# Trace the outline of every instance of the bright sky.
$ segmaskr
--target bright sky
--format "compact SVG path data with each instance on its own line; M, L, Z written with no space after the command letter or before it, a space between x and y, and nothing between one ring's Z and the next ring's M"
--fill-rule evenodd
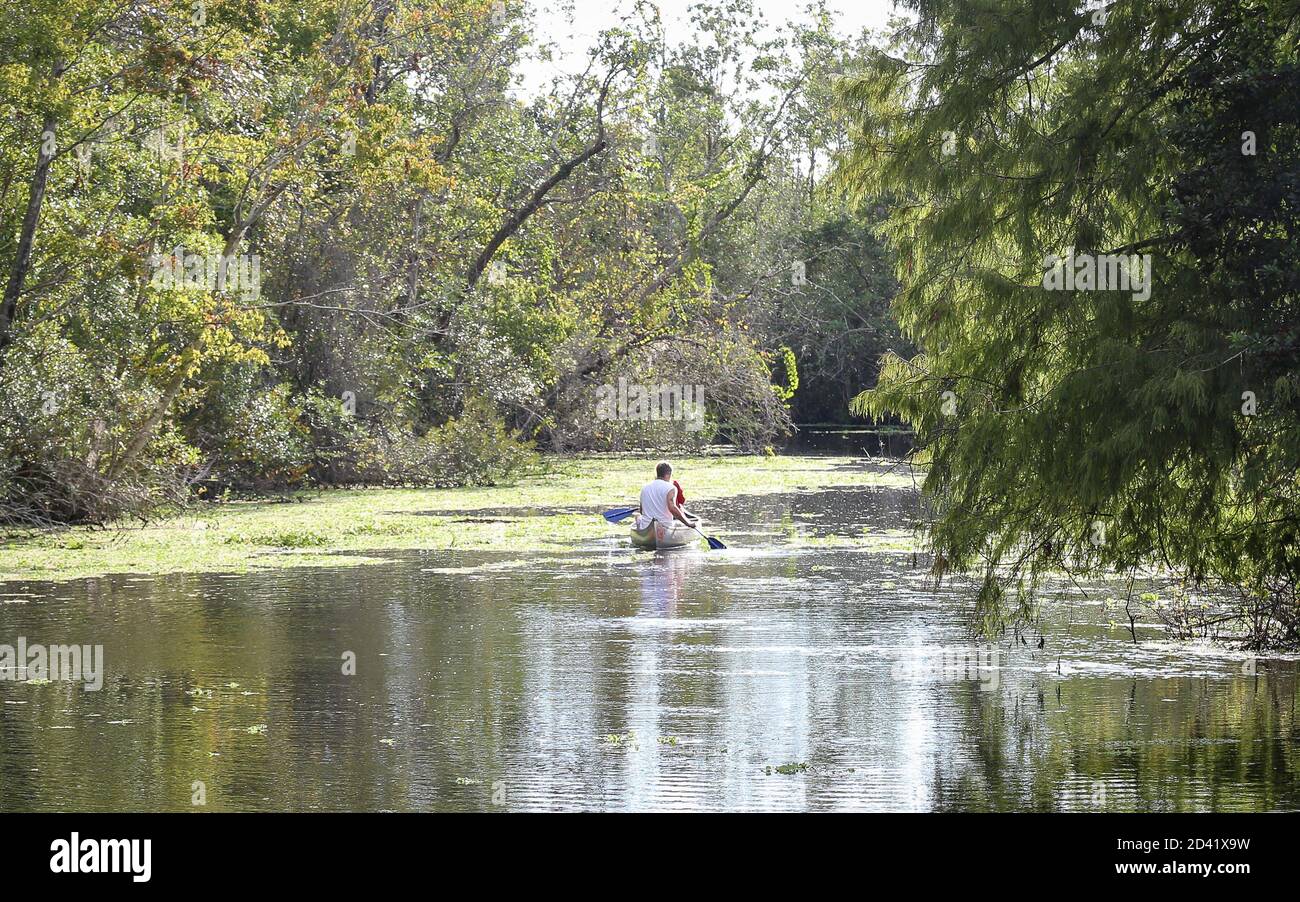
M633 9L632 0L528 0L536 21L538 42L550 42L556 45L555 60L546 64L530 60L523 67L525 89L531 94L556 73L580 71L586 62L586 51L594 42L600 31L617 25L621 14ZM894 7L892 0L830 0L827 6L837 14L837 30L843 35L855 35L864 28L883 29ZM656 0L669 43L676 43L688 37L690 32L689 8L697 0ZM775 26L793 19L808 19L802 15L806 0L752 0L753 8L769 23Z

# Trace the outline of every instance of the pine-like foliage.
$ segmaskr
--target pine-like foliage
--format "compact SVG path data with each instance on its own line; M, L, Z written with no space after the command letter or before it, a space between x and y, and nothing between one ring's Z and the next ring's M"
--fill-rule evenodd
M901 416L914 426L928 469L924 486L935 510L931 539L940 566L983 572L980 612L985 630L1006 627L1010 589L1022 600L1045 568L1094 570L1162 565L1196 582L1234 586L1245 601L1251 642L1274 645L1300 642L1296 590L1300 569L1300 245L1300 87L1297 4L1280 0L1135 0L1089 5L1059 0L910 0L914 17L864 70L842 83L840 97L855 128L852 145L837 175L860 199L892 198L886 235L897 249L902 287L894 312L922 352L912 360L886 358L879 386L854 400L859 414ZM1152 271L1148 290L1047 290L1044 271L1071 250L1080 255L1149 254Z

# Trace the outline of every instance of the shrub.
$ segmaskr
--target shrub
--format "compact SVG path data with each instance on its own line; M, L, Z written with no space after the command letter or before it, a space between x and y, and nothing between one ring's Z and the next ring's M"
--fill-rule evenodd
M411 463L410 474L429 484L443 486L494 485L511 480L537 464L538 458L531 444L521 440L517 432L509 430L493 406L487 401L472 397L466 404L460 416L430 431L414 443L415 459Z

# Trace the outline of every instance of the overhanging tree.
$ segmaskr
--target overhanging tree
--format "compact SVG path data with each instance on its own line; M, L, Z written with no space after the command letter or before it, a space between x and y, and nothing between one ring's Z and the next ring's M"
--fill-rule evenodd
M881 52L840 90L856 132L838 175L860 199L896 196L884 232L897 249L902 290L894 310L922 353L910 360L887 357L879 386L855 400L861 414L898 414L914 425L924 455L936 569L978 570L984 577L977 608L982 628L997 632L1018 616L1031 616L1035 579L1047 569L1091 570L1162 565L1198 584L1230 585L1240 591L1242 606L1224 613L1255 645L1299 643L1300 430L1296 234L1300 195L1296 3L1282 0L1080 3L912 0L915 19L896 33L898 54ZM1150 254L1150 290L1047 290L1044 270L1071 250L1075 257Z

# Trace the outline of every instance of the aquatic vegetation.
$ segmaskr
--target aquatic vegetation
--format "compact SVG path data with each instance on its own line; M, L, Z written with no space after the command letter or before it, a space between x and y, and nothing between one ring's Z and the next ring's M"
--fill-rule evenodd
M770 775L775 772L782 775L791 775L808 771L808 764L801 762L791 762L776 766L765 766L764 771L766 775Z
M639 748L636 732L628 729L627 733L619 734L607 734L604 739L605 744L617 746L627 746L635 749Z
M143 525L124 522L108 530L79 527L47 532L0 533L0 580L66 580L113 573L243 572L306 566L357 566L385 561L382 551L410 549L502 549L528 554L572 550L623 534L599 520L598 511L631 499L647 477L647 459L639 456L546 457L548 473L530 477L511 487L484 486L446 489L345 489L302 492L286 500L216 502L173 513ZM911 477L903 472L882 472L852 458L732 455L675 459L691 490L692 505L708 518L710 502L759 492L786 495L835 487L874 486L911 487ZM799 543L834 545L833 541L799 538ZM887 532L888 541L903 541Z
M288 548L319 547L329 544L328 538L322 533L312 530L305 530L297 531L289 530L262 534L240 535L232 535L225 538L224 543L229 544L261 545Z
M793 534L790 543L796 546L818 548L851 548L882 552L914 553L923 550L923 544L912 531L905 529L878 529L851 535L810 536L805 534Z

